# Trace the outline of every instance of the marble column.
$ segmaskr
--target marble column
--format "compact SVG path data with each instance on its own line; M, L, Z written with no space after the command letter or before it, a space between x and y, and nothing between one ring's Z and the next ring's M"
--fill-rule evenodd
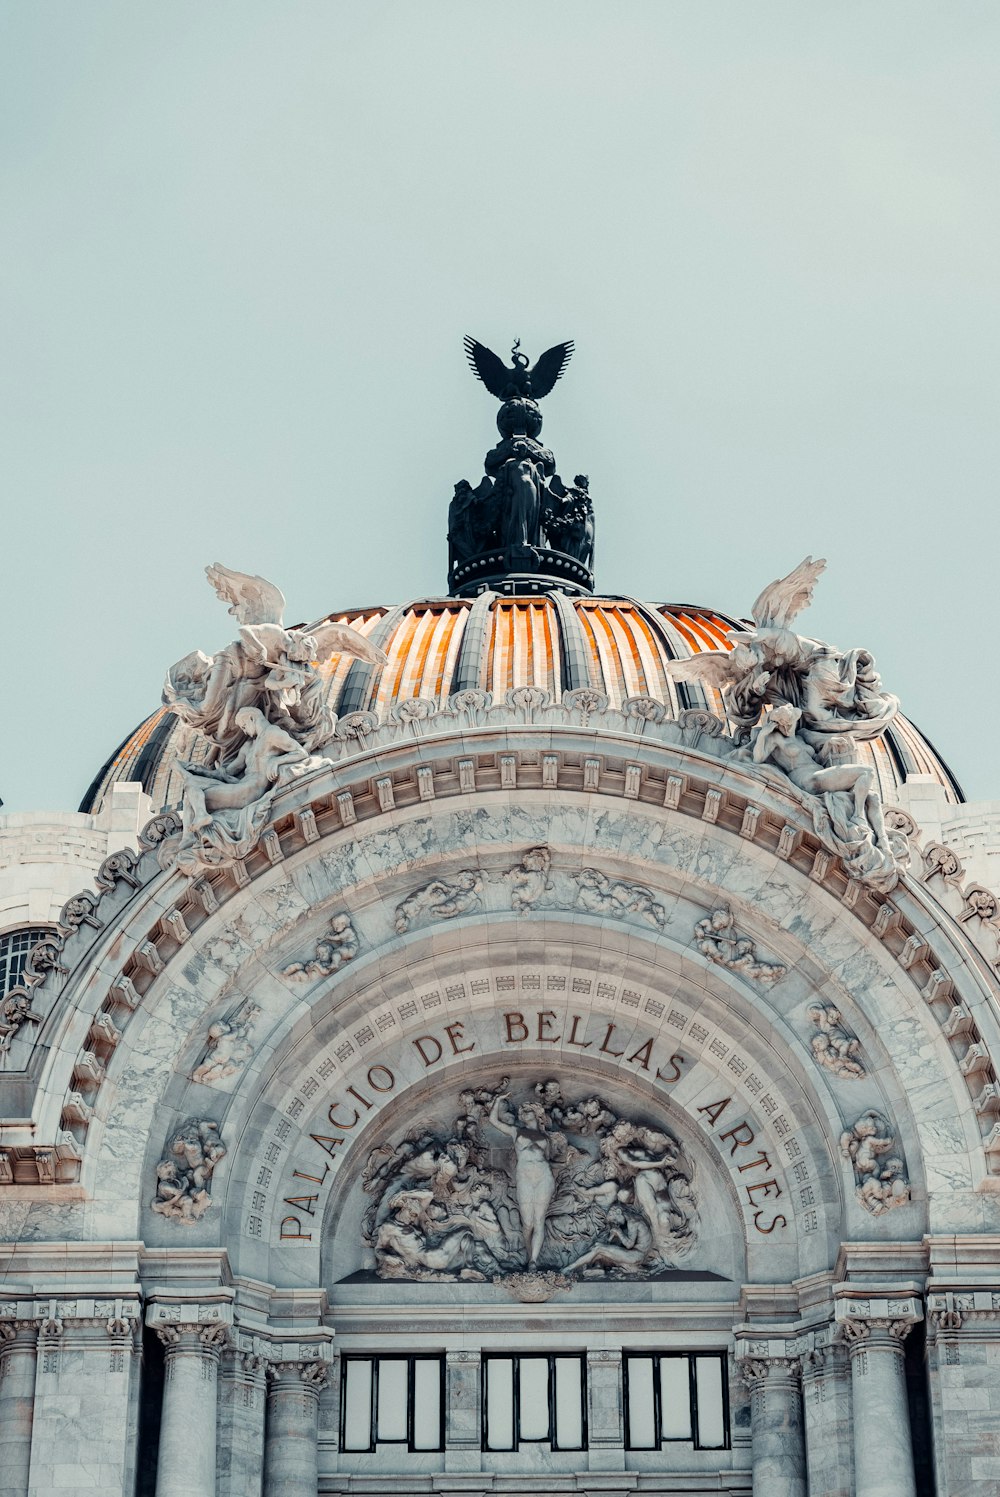
M0 1497L25 1497L28 1491L36 1368L37 1325L31 1320L0 1321Z
M318 1410L319 1394L327 1379L327 1365L317 1361L285 1361L270 1363L267 1369L268 1389L265 1435L263 1497L316 1497L318 1482Z
M230 1334L225 1324L172 1322L155 1324L156 1332L165 1347L165 1373L157 1473L156 1497L215 1497L216 1482L218 1364L220 1353Z
M807 1497L806 1472L802 1406L799 1383L799 1366L797 1358L789 1356L749 1357L740 1361L740 1371L751 1392L751 1424L753 1487L754 1497Z
M828 1330L823 1340L801 1355L806 1454L809 1497L854 1497L851 1405L851 1378L848 1354L844 1345L832 1341Z
M841 1332L850 1350L856 1497L916 1497L916 1491L903 1356L903 1341L913 1322L883 1318L849 1319L841 1320Z
M216 1497L261 1497L262 1485L266 1394L264 1357L256 1352L229 1346L222 1351L220 1363L218 1417L217 1482Z

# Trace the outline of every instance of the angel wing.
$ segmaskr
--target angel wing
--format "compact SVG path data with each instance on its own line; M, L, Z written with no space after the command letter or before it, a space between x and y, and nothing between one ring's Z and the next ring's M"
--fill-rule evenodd
M541 355L530 372L531 397L537 400L549 394L562 374L574 350L574 340L568 340L552 347Z
M463 339L469 365L476 377L480 379L495 398L503 400L514 371L509 367L494 353L471 336L467 335Z
M220 564L212 564L205 569L209 581L220 599L230 605L228 610L242 625L281 624L286 600L278 587L259 576L253 576L232 570Z
M758 627L788 628L796 617L811 603L815 583L826 567L825 559L814 560L807 556L797 567L786 576L771 583L763 590L753 605L752 616Z
M730 651L706 651L699 653L688 659L668 662L666 668L669 675L674 680L703 682L719 690L730 684L734 679L732 663L732 655Z
M372 665L387 665L388 658L384 651L374 645L361 634L348 626L329 622L309 631L317 644L317 660L323 662L333 654L341 653Z

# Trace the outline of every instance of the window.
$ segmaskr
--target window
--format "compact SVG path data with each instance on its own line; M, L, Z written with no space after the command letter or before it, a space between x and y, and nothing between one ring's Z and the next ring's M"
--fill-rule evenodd
M48 927L15 929L0 938L0 996L8 992L19 984L27 957L34 945L48 937L52 933Z
M624 1360L626 1411L626 1446L633 1450L659 1450L663 1444L674 1441L690 1442L695 1449L728 1449L729 1441L726 1359L724 1354L664 1353L626 1353Z
M394 1444L404 1446L410 1452L443 1450L443 1406L444 1358L437 1356L345 1356L342 1360L341 1419L341 1448L346 1452L374 1452L379 1445Z
M528 1443L547 1443L556 1450L583 1450L586 1446L584 1359L579 1355L523 1355L514 1357L486 1356L483 1360L483 1447L493 1451L513 1451Z

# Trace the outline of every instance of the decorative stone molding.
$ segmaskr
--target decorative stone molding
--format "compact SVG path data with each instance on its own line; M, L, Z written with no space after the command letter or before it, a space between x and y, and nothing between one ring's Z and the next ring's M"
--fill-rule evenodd
M862 1293L852 1292L851 1286L839 1286L834 1290L836 1337L850 1347L874 1338L886 1339L900 1345L913 1325L924 1318L920 1298L914 1293Z
M932 1334L940 1332L974 1331L976 1327L992 1326L998 1328L991 1333L991 1340L1000 1332L1000 1292L993 1290L974 1290L968 1289L930 1293L927 1299L927 1317L929 1329Z
M709 961L763 984L771 984L785 975L788 969L782 964L764 962L756 957L756 943L750 938L739 933L731 909L727 906L720 906L711 911L709 915L697 922L694 928L694 945Z

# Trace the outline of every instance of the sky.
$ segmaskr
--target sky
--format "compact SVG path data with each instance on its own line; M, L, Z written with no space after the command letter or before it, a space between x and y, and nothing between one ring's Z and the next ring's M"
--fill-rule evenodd
M286 592L289 621L445 592L447 504L458 477L477 482L495 434L495 403L467 371L460 340L468 332L504 354L517 336L530 355L572 337L577 353L545 406L545 437L564 476L588 472L597 515L597 589L745 614L762 586L812 553L830 561L802 630L875 653L885 683L952 766L970 798L999 797L1000 693L996 690L1000 304L1000 10L995 1L843 0L550 0L178 1L1 0L0 13L0 478L4 492L0 784L6 811L75 808L100 763L158 703L165 667L197 646L210 653L232 638L231 621L202 574L211 561L271 578Z

